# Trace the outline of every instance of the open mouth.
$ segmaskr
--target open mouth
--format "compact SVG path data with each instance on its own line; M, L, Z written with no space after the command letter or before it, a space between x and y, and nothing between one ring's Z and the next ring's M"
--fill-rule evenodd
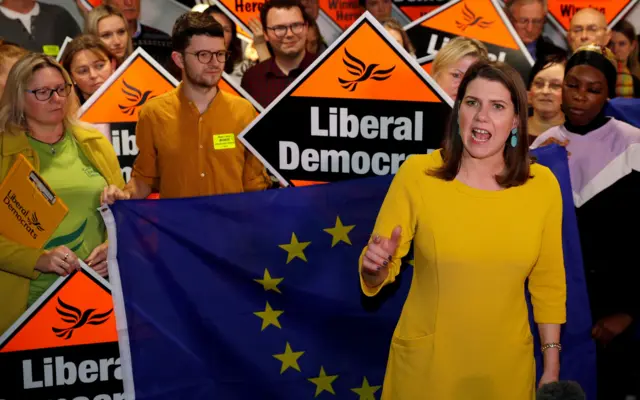
M489 131L482 129L476 128L472 128L471 132L473 140L477 142L482 143L489 141L492 135Z

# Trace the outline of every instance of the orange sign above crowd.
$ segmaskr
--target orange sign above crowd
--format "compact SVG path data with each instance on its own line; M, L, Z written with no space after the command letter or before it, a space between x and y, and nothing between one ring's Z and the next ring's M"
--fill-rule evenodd
M450 108L450 100L417 63L367 11L299 77L251 124L239 135L240 139L284 185L296 186L369 176L393 174L409 155L439 148ZM295 115L295 123L284 124L280 121L290 120Z
M610 27L614 25L624 17L638 2L638 0L548 0L548 10L550 18L554 22L565 32L569 30L571 20L576 12L584 8L593 8L603 13Z
M416 20L429 13L433 11L439 7L447 3L450 0L393 0L393 3L412 21Z
M416 49L416 57L421 58L435 54L454 37L461 36L475 39L484 43L487 47L491 59L505 62L517 69L526 81L534 61L508 19L502 8L496 0L452 0L434 11L407 25L405 29Z
M82 268L66 277L60 277L0 338L0 372L3 382L0 386L0 399L66 399L95 398L124 399L117 333L110 284L82 263Z
M361 16L365 9L360 4L359 0L319 0L319 8L328 15L331 20L337 24L342 30L346 30Z

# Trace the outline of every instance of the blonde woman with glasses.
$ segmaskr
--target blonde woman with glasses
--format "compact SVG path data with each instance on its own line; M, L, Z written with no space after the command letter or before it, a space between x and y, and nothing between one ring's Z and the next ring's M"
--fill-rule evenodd
M105 228L97 209L100 205L99 199L104 187L111 184L125 187L115 151L103 134L73 119L78 103L69 75L53 58L40 54L29 54L18 61L11 70L0 104L0 182L4 179L19 155L24 155L51 188L70 210L41 250L25 247L0 235L0 302L2 309L0 316L0 333L4 331L60 276L65 276L79 267L79 260L83 260L100 275L107 276L106 252L107 248Z
M488 61L488 51L485 45L478 40L462 37L455 37L439 50L433 62L431 74L441 88L455 101L458 89L466 72L472 64L479 60Z
M116 58L119 66L133 51L132 39L127 27L127 21L123 14L118 8L108 5L101 5L93 9L87 14L85 24L85 33L91 34L97 36L106 45L109 50Z

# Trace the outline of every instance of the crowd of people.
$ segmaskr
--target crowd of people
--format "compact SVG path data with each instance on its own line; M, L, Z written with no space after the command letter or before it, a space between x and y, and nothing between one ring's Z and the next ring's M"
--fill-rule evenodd
M604 14L589 8L576 12L567 35L568 51L542 36L547 10L545 0L510 0L504 9L535 63L526 82L510 65L489 61L487 46L475 39L456 37L438 51L430 75L454 103L447 132L432 132L442 137L443 148L432 153L408 157L394 178L360 262L361 290L372 297L399 275L401 260L413 246L415 261L413 283L391 344L383 398L394 399L434 398L531 399L535 392L535 368L524 290L527 281L542 342L544 372L540 385L559 380L561 325L566 322L566 286L562 244L562 197L555 175L531 158L529 150L554 143L566 147L597 351L599 399L614 400L640 395L640 340L637 335L640 299L633 291L640 279L632 234L622 230L623 222L640 225L636 204L640 201L640 128L604 115L609 99L640 97L640 71L636 31L626 20L609 29ZM318 0L267 0L250 27L253 37L250 45L238 38L238 26L216 5L201 12L186 12L175 21L171 36L140 23L140 1L107 0L86 13L82 31L64 9L32 0L4 0L0 5L0 129L0 182L23 154L70 210L42 249L29 248L0 236L0 333L6 330L58 278L78 269L80 259L102 276L108 277L106 229L97 209L100 205L157 194L162 198L179 198L265 190L274 186L262 163L236 137L258 114L249 101L217 89L224 70L264 107L272 103L329 45L318 26ZM75 118L78 107L89 99L138 46L144 48L182 82L177 88L148 101L141 109L136 129L137 155L130 181L124 182L114 147L101 132ZM363 5L411 56L414 47L406 33L391 16L391 0L364 0ZM56 49L68 35L73 38L55 62ZM481 310L472 316L462 310Z

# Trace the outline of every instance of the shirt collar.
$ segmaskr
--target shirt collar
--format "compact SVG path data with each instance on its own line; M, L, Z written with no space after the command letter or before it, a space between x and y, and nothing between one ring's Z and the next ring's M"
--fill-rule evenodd
M288 76L296 75L298 73L303 71L314 61L315 55L311 53L305 51L305 55L299 65L299 66L295 68L290 71ZM288 77L284 73L278 66L275 60L275 56L269 59L269 67L266 73L277 77Z
M135 34L134 32L133 38L137 38L141 35L142 31L142 26L139 20L135 22L137 23L136 30Z

